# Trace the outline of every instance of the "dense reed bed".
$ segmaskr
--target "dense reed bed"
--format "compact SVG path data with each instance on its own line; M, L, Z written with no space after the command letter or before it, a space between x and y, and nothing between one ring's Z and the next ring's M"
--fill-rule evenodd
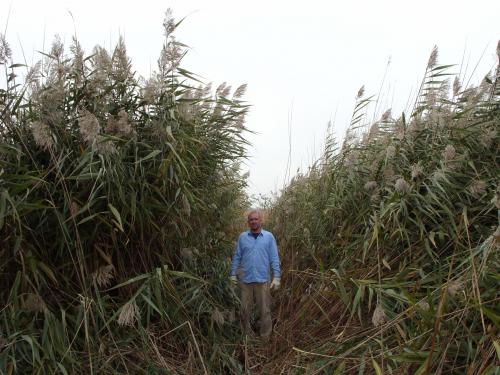
M244 84L234 91L224 83L214 90L180 65L187 48L174 37L176 25L169 10L164 21L165 41L159 57L157 70L146 80L134 72L122 38L111 53L98 45L90 54L85 54L77 39L66 50L59 38L55 39L50 50L32 68L12 62L9 43L1 36L0 63L6 75L6 85L0 91L0 374L116 374L213 373L238 372L241 366L234 358L234 342L239 333L234 319L235 293L227 284L229 239L233 238L246 202L244 177L239 173L239 164L245 158L244 119L248 106L243 102Z
M269 356L265 363L257 359L250 365L264 373L321 374L500 374L500 291L499 213L500 205L499 131L500 127L500 71L498 67L477 86L462 87L460 80L449 73L456 67L437 65L437 48L430 57L420 92L410 116L393 118L388 110L376 123L370 123L367 114L374 98L365 96L363 88L358 94L350 128L342 145L338 148L333 138L327 139L324 155L307 172L296 176L270 206L270 226L280 240L284 261L284 289L277 304L276 331L275 340L269 349L257 350L257 354Z
M5 70L5 85L0 92L0 373L69 374L279 374L499 374L500 344L499 170L500 72L498 67L477 86L464 86L449 73L455 67L437 65L437 50L433 51L413 111L394 119L389 110L375 123L369 122L367 114L374 99L359 91L351 124L342 146L329 136L323 156L306 173L300 174L267 206L268 226L278 238L283 262L283 289L274 295L274 332L270 344L263 345L242 337L237 323L238 296L228 282L228 260L247 203L239 163L246 157L244 85L233 91L224 83L214 90L180 65L187 48L175 39L176 24L169 10L164 23L165 36L156 71L147 80L135 74L122 39L111 52L99 46L86 55L75 38L67 51L57 37L49 50L32 68L13 62L6 38L0 34L0 66Z

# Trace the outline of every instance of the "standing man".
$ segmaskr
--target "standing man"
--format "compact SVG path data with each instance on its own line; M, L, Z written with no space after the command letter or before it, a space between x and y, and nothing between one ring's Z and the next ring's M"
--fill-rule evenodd
M241 289L241 316L244 333L251 335L253 333L250 322L252 312L255 300L259 313L259 334L264 339L268 339L272 330L271 312L270 308L271 302L270 290L278 289L280 285L280 265L276 241L272 233L262 229L262 217L260 211L252 210L247 216L249 229L240 234L232 261L230 277L231 281ZM272 269L272 280L270 273Z

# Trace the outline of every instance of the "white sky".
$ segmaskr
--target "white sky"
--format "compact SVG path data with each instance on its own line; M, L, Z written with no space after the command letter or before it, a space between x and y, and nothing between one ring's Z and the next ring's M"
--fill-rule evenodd
M401 113L419 85L432 47L437 44L439 48L439 64L461 64L463 56L462 79L476 83L495 65L496 44L500 36L500 0L415 1L375 0L342 1L226 0L123 1L67 0L2 0L0 4L0 31L7 29L6 36L14 52L15 62L23 62L21 48L29 64L38 58L37 50L49 49L54 35L59 34L68 45L75 31L86 52L90 54L93 45L114 46L120 34L124 35L129 55L137 72L146 77L155 66L163 41L162 23L166 8L172 8L176 19L188 16L176 33L179 40L191 47L182 67L202 76L216 86L225 81L235 88L244 82L248 84L246 99L252 106L247 122L248 128L258 134L248 136L253 145L249 150L250 157L244 169L250 171L249 193L256 194L279 190L283 185L289 150L288 129L291 124L291 173L305 169L320 155L328 121L333 120L336 138L342 138L351 116L356 92L364 84L368 95L382 93L377 116L392 106L394 116ZM391 62L382 88L382 82L389 58Z

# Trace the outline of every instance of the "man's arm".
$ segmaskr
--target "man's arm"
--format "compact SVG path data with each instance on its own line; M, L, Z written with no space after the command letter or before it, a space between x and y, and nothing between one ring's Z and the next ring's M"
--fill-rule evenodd
M271 242L270 246L269 253L271 268L273 272L273 278L280 278L281 273L280 268L280 263L279 259L277 246L276 241L273 235L271 233Z
M240 239L238 238L234 255L233 255L231 267L230 276L236 276L236 272L240 264L241 258L241 252Z

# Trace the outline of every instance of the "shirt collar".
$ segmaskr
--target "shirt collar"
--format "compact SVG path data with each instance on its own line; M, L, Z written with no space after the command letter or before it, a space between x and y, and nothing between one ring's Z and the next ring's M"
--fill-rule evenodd
M258 235L259 237L262 236L263 236L263 231L262 228ZM250 235L248 236L252 235L252 234L251 230L247 230L247 235Z

